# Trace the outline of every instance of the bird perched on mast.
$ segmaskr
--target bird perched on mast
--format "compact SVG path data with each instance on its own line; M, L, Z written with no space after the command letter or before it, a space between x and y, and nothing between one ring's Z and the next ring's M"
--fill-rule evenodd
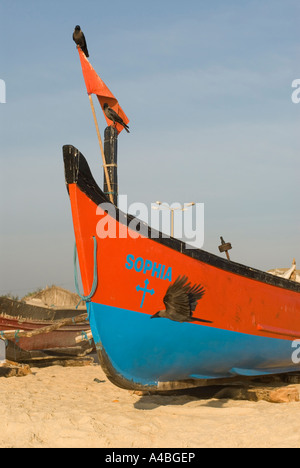
M79 46L84 53L86 57L89 57L89 55L88 51L85 37L79 25L76 25L73 34L73 39L75 43Z
M114 126L117 122L118 123L123 126L127 133L130 133L128 125L126 124L125 123L121 117L110 107L109 107L107 103L104 103L103 108L103 110L107 118L112 121L113 121Z
M201 299L205 292L204 288L196 284L191 287L191 284L186 276L179 276L174 283L175 284L170 285L163 300L166 309L162 310L151 316L151 318L167 318L174 321L181 322L192 322L196 321L199 322L212 323L211 321L200 319L193 317L193 313L195 310L199 299Z

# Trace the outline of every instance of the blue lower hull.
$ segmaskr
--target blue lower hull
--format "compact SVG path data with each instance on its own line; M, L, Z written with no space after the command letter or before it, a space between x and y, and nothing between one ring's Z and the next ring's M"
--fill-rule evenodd
M163 318L151 319L149 315L92 303L90 303L90 323L95 343L98 350L104 350L115 372L127 381L144 386L156 386L158 382L165 382L192 379L218 379L234 377L238 375L249 376L255 376L295 371L299 370L299 365L292 364L292 341L249 335L205 326L191 323L178 323Z

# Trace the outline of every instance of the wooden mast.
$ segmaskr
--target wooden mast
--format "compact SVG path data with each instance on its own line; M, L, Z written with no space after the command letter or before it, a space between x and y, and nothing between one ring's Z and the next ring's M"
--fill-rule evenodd
M97 120L94 106L92 98L90 94L88 94L92 111L95 125L97 133L102 159L106 182L107 184L109 197L112 204L113 203L114 205L114 201L112 192L111 185L107 168L106 160L105 158L103 146L101 137Z

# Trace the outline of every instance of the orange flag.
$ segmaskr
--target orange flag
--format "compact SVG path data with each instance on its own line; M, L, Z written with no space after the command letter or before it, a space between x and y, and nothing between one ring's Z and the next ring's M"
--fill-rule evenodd
M119 105L118 101L105 84L97 74L86 57L82 50L78 46L78 50L82 69L83 75L87 90L87 94L96 94L102 109L105 102L123 119L126 125L130 122L126 115L122 109ZM115 126L119 134L124 128L123 126L116 122ZM104 115L108 125L113 125L112 121L107 118L105 114Z

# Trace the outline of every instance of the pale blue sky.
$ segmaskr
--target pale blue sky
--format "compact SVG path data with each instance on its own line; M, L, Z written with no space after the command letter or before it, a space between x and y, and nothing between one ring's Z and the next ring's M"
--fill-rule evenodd
M300 77L299 0L189 0L185 1L163 0L147 2L139 0L104 2L88 0L80 1L0 0L0 20L2 41L0 75L7 87L6 104L0 104L1 141L0 146L0 294L10 292L21 297L27 292L54 283L74 291L73 268L74 239L69 202L65 187L61 148L65 144L73 144L85 155L100 187L103 179L100 152L78 57L72 38L73 26L80 24L86 36L92 65L117 98L130 120L131 134L120 133L119 141L119 191L128 195L129 202L200 202L205 204L205 249L217 254L220 235L233 244L232 260L261 269L290 265L293 257L300 263L299 177L300 173L299 142L300 104L292 104L292 81ZM103 134L105 120L98 111L100 129Z

